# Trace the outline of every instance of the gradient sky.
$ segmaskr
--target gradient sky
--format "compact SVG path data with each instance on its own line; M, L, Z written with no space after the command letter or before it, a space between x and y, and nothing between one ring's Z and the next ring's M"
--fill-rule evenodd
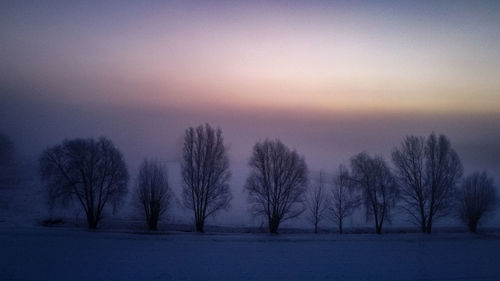
M133 174L141 158L156 156L172 163L173 181L183 132L186 127L208 122L221 127L230 146L236 215L246 211L242 187L247 172L246 167L252 144L266 137L278 137L304 155L312 171L331 170L362 150L387 156L406 134L426 135L433 131L448 135L462 158L466 171L485 169L499 180L500 168L500 1L490 1L171 1L1 1L0 6L0 129L12 137L27 155L37 155L45 147L71 137L108 136L122 149Z

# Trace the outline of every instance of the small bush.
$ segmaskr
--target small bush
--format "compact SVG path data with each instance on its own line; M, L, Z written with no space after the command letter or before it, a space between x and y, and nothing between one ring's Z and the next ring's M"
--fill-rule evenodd
M48 227L56 226L65 224L65 221L61 218L57 218L55 219L46 219L41 222L42 225Z

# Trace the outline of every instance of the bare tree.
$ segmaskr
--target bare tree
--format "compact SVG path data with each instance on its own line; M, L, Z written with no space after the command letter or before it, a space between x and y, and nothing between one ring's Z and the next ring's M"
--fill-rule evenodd
M229 162L223 140L222 131L219 129L213 129L208 123L204 126L201 125L196 128L190 127L185 131L183 153L181 166L182 170L182 177L184 182L183 195L183 201L185 206L194 212L196 231L203 232L204 230L205 219L219 211L229 208L232 197L228 182L231 176L229 169Z
M459 157L451 147L449 140L443 134L438 137L433 133L426 139L422 137L409 136L404 139L400 147L393 152L392 157L395 168L395 173L400 189L401 197L404 203L402 206L408 214L413 222L421 227L422 232L431 233L433 222L440 217L448 215L453 205L453 193L457 183L462 173L462 168Z
M12 200L11 195L7 196L7 193L4 193L3 190L12 187L17 186L16 181L21 177L18 177L18 172L16 160L14 154L14 145L10 138L6 135L0 133L0 217L2 212L1 210L8 209L9 204Z
M326 189L325 184L324 176L322 172L320 172L318 182L308 190L307 201L306 201L309 213L309 218L310 222L314 225L314 233L318 233L318 227L319 223L323 220L325 214L328 206Z
M457 153L452 149L449 141L443 134L438 137L433 133L427 138L426 151L426 184L430 193L428 219L427 220L427 233L431 233L434 220L446 215L452 212L454 193L457 183L462 175L463 171L462 165Z
M119 205L127 191L128 173L120 151L107 139L102 137L97 140L91 139L83 139L65 140L62 144L46 149L42 154L39 161L41 178L45 185L51 201L61 200L66 202L73 199L78 200L85 212L89 228L95 229L103 216L103 210L109 202L114 209Z
M363 152L351 158L351 170L352 168L351 181L362 191L362 195L365 206L367 219L373 218L375 222L376 233L381 234L384 221L390 221L390 214L391 208L395 206L397 195L397 190L394 178L384 159L378 156L374 157L370 157L367 153Z
M460 218L466 223L470 231L475 233L477 231L477 227L481 219L486 215L492 212L497 206L497 199L496 188L493 179L489 177L485 171L481 173L477 172L465 178L461 188L458 193L457 200L458 198L458 210Z
M407 136L401 144L400 148L395 150L392 154L392 158L395 168L395 173L400 189L400 195L403 202L401 206L408 214L411 218L413 222L420 226L422 232L427 232L428 206L428 201L430 193L426 190L425 181L425 140L423 137Z
M359 206L360 200L359 196L354 188L353 183L350 178L349 172L345 166L340 165L337 172L334 176L333 183L333 187L331 190L331 198L330 209L334 222L338 225L339 234L343 234L343 223L346 218L352 215L355 209Z
M170 200L172 196L172 192L169 186L166 167L158 161L144 160L140 167L139 173L137 179L136 196L142 210L148 226L150 230L157 230L158 223L162 216L168 208Z
M10 165L14 159L14 146L12 140L6 135L2 133L0 133L0 167L4 167Z
M246 183L245 188L248 193L248 200L254 215L264 216L268 220L269 230L272 233L277 233L280 223L286 220L297 217L304 211L304 197L308 180L307 175L307 167L303 156L299 156L297 152L291 150L278 140L273 141L266 139L267 140L255 144L249 164L251 170Z
M13 185L16 175L16 166L14 152L15 152L14 145L11 139L6 135L0 133L0 189L8 186Z

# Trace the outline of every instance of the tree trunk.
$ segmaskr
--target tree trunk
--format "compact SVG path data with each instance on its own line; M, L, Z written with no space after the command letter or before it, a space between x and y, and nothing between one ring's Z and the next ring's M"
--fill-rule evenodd
M375 220L376 234L381 234L381 226L379 224L379 219L376 213L375 214Z
M469 219L468 226L470 232L475 233L477 232L477 229L478 221L474 219Z
M199 219L197 220L196 221L196 231L202 233L204 232L204 220L200 219Z
M159 213L156 211L152 211L148 219L148 225L150 230L156 231L159 219Z
M419 203L420 213L420 220L422 234L426 232L426 219L424 206L422 201L421 198Z
M150 218L149 222L148 223L149 229L153 231L156 231L157 229L158 220L153 218Z
M280 221L278 219L272 218L269 221L269 229L270 233L272 233L274 234L278 232L278 229Z
M342 220L339 220L339 226L338 224L339 234L343 234L343 225Z
M315 223L314 233L317 234L318 232L318 223Z
M432 219L429 217L427 224L426 232L427 234L431 234L432 232Z
M96 218L91 214L87 214L87 218L88 228L91 229L96 229L97 227L97 223L98 223Z

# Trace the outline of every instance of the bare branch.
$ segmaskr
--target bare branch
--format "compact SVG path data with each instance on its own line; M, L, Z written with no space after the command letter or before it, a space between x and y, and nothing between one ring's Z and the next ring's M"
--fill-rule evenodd
M150 230L157 230L158 223L162 216L168 208L170 200L173 194L169 186L166 167L157 160L144 160L141 165L137 179L136 188L136 199L140 205L148 226Z
M400 193L404 203L404 209L417 225L421 227L422 232L431 233L433 222L440 217L448 215L453 206L453 194L457 183L462 173L462 168L459 157L451 147L449 140L443 134L438 137L433 133L426 139L422 137L409 136L404 139L399 148L395 149L392 155L392 159L395 167L395 175L400 188Z
M457 197L458 205L458 214L460 218L468 227L471 232L477 232L477 227L482 218L494 211L497 206L497 195L496 188L492 179L484 172L481 173L477 172L465 178L461 188L458 193Z
M351 158L351 167L352 173L350 178L353 184L362 191L363 201L365 205L367 219L372 219L375 221L376 233L381 234L384 221L390 221L390 211L395 205L398 191L393 176L384 159L378 156L372 157L363 152Z
M184 185L183 192L183 201L185 206L194 212L195 223L197 231L204 232L204 227L205 219L221 210L225 210L229 208L232 197L228 183L231 176L229 169L229 162L223 140L221 129L213 129L208 123L204 126L201 125L196 128L189 127L185 132L184 141L183 156L181 166Z
M322 221L327 210L328 204L325 182L325 178L324 173L320 172L319 178L315 184L309 188L307 195L307 200L306 202L308 210L308 218L310 222L314 225L314 233L318 233L318 227L321 221Z
M263 142L259 142L254 146L253 151L249 164L251 171L246 183L245 188L248 193L248 201L254 214L266 217L269 224L269 229L271 233L276 233L280 223L286 220L294 218L301 214L304 210L304 196L308 179L307 178L307 167L304 158L288 148L279 140L271 141L267 139Z
M343 232L343 223L346 218L352 215L355 209L360 205L361 199L358 190L356 190L347 168L341 165L339 167L337 172L334 176L333 183L333 187L331 190L331 197L329 209L333 220L338 226L339 233L342 234Z
M76 198L86 213L89 228L96 228L103 215L103 210L109 201L114 209L120 204L127 191L128 173L121 154L110 141L102 137L97 140L91 139L82 139L66 140L61 144L45 150L42 154L39 161L41 178L45 185L50 203L59 201L64 203Z

